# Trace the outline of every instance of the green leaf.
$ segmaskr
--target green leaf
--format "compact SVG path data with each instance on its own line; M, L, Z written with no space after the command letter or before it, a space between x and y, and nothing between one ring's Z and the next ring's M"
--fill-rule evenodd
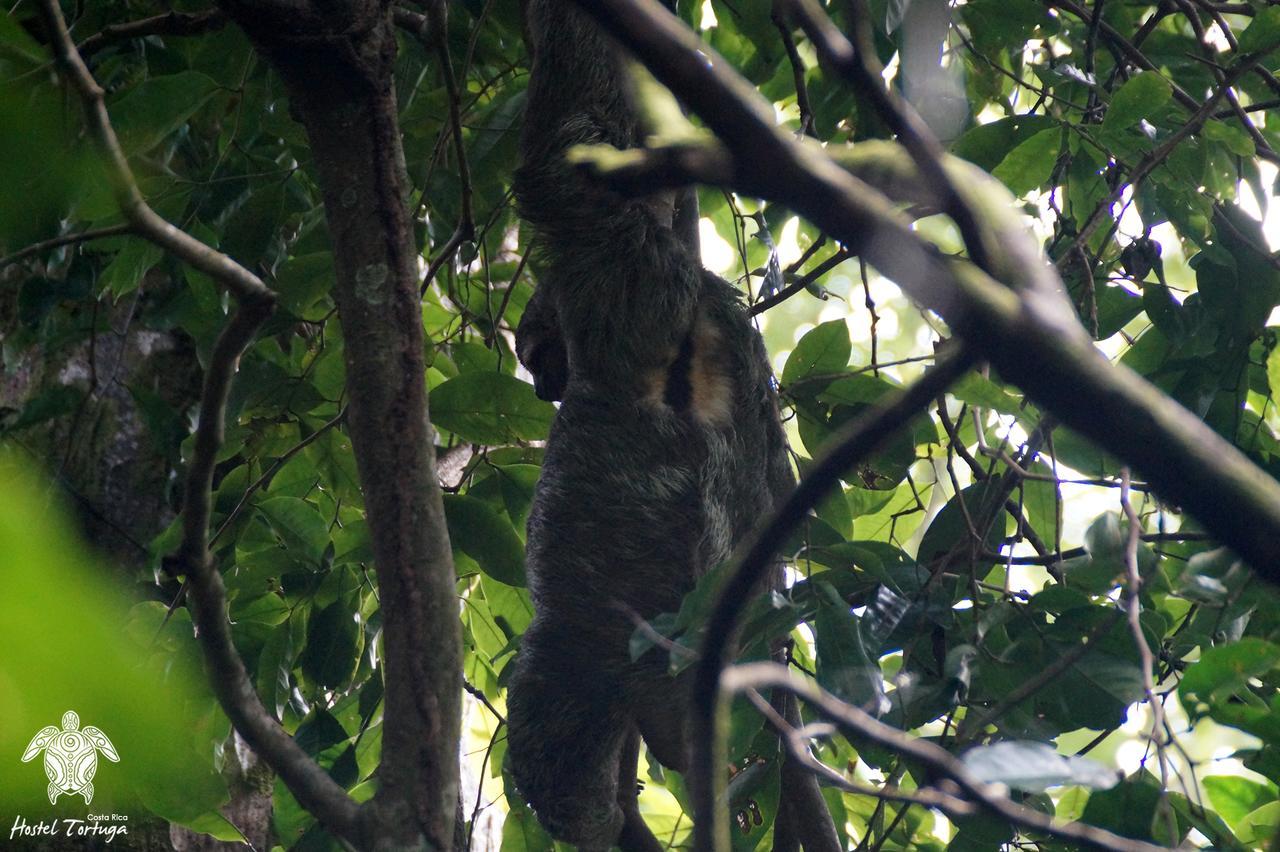
M237 626L248 624L260 624L270 626L279 625L289 618L290 611L289 606L283 598L277 594L268 594L253 598L237 597L230 606L230 617Z
M969 372L948 391L961 401L986 408L1030 422L1036 419L1032 409L1024 408L1020 397L1009 392L996 383L976 372Z
M293 555L312 561L319 561L329 543L328 524L315 506L297 497L279 496L265 500L257 506L258 510L266 519L277 536L281 539L285 546L293 551Z
M1105 131L1112 131L1132 127L1142 120L1152 117L1172 97L1172 89L1168 80L1156 71L1143 71L1128 80L1114 95L1104 117L1102 126Z
M490 504L477 498L461 495L445 495L444 504L452 546L474 559L484 573L495 579L512 586L525 586L523 546L511 523Z
M1063 506L1057 481L1052 481L1053 469L1042 461L1036 461L1028 469L1034 474L1049 478L1024 480L1021 485L1021 501L1026 517L1032 528L1046 540L1054 540L1057 532L1061 528Z
M1090 796L1081 820L1134 839L1152 840L1152 819L1160 799L1160 788L1148 773L1143 772L1108 790L1096 792Z
M290 672L293 666L294 650L292 640L293 631L287 627L272 631L263 646L258 662L255 685L268 711L278 718L282 715L289 698L290 686Z
M105 291L118 298L136 290L147 272L159 263L163 255L163 250L148 241L138 238L128 240L112 261L103 271L99 279L99 286Z
M881 378L865 373L840 376L826 386L818 396L819 401L832 405L847 405L857 407L879 402L885 395L894 391L900 387Z
M552 852L555 843L542 827L531 810L518 797L507 795L508 802L512 803L509 811L503 821L501 847L502 852Z
M1276 829L1280 824L1280 802L1271 802L1251 812L1241 819L1236 827L1236 833L1241 841L1256 848L1273 839L1276 833Z
M290 258L279 269L274 286L282 308L299 317L308 316L309 309L332 288L335 280L334 260L331 252L323 251Z
M0 753L13 756L0 762L0 806L8 813L23 813L31 823L52 811L46 796L47 780L39 760L23 763L18 760L36 732L59 721L68 709L76 710L83 725L95 725L114 743L120 762L100 761L94 785L122 813L141 804L177 822L216 810L226 799L226 787L213 768L210 737L223 738L229 730L225 718L216 710L200 668L198 650L179 614L161 631L164 606L138 607L125 594L121 570L107 563L103 552L86 549L47 481L27 476L13 450L0 450L0 582L0 647L16 650L0 655L0 698L4 722L0 727ZM69 815L65 798L52 815Z
M875 713L884 713L887 709L887 702L884 694L883 677L874 648L869 649L860 629L861 620L850 613L847 606L824 600L819 606L814 625L818 663L817 678L821 686L846 701ZM828 597L838 597L832 588Z
M1278 345L1268 354L1266 362L1266 370L1269 386L1271 393L1274 398L1280 399L1280 345Z
M249 842L238 828L221 813L217 811L210 811L198 816L174 821L195 832L209 836L224 842L245 844Z
M1008 522L1004 509L994 510L989 504L999 492L1000 485L997 477L967 487L951 498L932 520L920 542L916 560L922 565L928 565L958 547L964 547L966 554L971 545L978 544L973 537L975 532L982 537L981 547L990 552L997 551L1005 535ZM970 521L977 523L983 516L995 519L985 531L970 529ZM978 564L992 564L990 559L976 558Z
M353 602L346 600L340 600L311 615L307 625L306 644L298 659L304 675L325 689L336 689L346 685L356 670L363 644L361 626L356 622Z
M18 416L5 425L4 431L12 432L70 414L79 408L85 397L85 392L79 388L68 385L53 385L35 394L27 400Z
M152 77L142 82L110 106L112 122L126 152L130 154L144 153L159 144L183 125L218 90L218 84L206 75L191 71L183 71L175 74Z
M1235 825L1249 813L1266 804L1276 800L1277 792L1274 784L1262 784L1240 776L1210 776L1202 779L1202 783L1208 795L1214 810L1230 824Z
M1268 6L1257 13L1244 31L1240 34L1238 42L1239 50L1245 53L1255 53L1268 52L1280 45L1280 7Z
M1245 637L1235 643L1208 648L1199 660L1187 668L1179 685L1179 696L1189 711L1201 704L1214 704L1229 698L1246 687L1250 679L1266 674L1280 662L1280 647L1257 637Z
M848 365L852 349L847 323L842 318L820 324L806 333L800 340L788 358L783 370L781 381L785 387L801 379L809 376L840 372Z
M992 175L1005 184L1013 195L1021 196L1039 188L1047 183L1053 172L1062 142L1062 132L1057 128L1050 128L1039 132L1013 149L992 171Z
M554 405L537 398L532 385L502 373L468 373L446 381L430 393L430 414L433 423L467 441L488 445L499 445L521 441L546 440L555 411Z
M9 56L18 58L30 66L40 66L49 60L48 52L35 40L19 22L14 14L10 13L0 17L0 56Z
M973 127L953 143L951 151L954 155L970 161L987 171L993 170L1009 152L1038 133L1057 126L1056 122L1048 116L1032 114L1011 116ZM971 4L964 8L971 9Z
M494 475L498 479L500 491L507 513L518 533L523 531L527 520L540 470L539 466L527 464L496 465Z
M1205 123L1202 131L1205 138L1222 144L1233 154L1243 157L1252 157L1256 155L1256 148L1253 140L1246 131L1241 128L1222 122L1214 120L1210 120Z

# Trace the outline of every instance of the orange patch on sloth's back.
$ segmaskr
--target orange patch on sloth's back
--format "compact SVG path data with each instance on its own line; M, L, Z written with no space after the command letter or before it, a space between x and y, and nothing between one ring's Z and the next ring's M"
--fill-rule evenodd
M695 323L688 340L670 349L664 367L651 370L644 378L644 400L650 404L671 409L671 388L680 383L687 383L688 403L681 403L675 410L687 411L703 424L714 427L728 426L732 421L733 401L733 386L725 361L727 357L722 331L705 316L700 316ZM682 358L682 351L687 345L688 350Z

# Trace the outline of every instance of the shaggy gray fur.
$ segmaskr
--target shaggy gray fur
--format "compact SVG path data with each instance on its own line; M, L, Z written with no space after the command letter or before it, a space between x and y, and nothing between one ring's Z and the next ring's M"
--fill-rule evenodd
M527 569L536 615L523 640L508 694L509 757L518 788L552 836L587 849L661 849L640 820L635 804L636 732L664 765L679 770L687 766L687 682L667 674L666 652L654 651L634 663L627 652L636 614L645 619L676 610L702 573L721 562L793 484L767 356L735 288L702 268L672 229L672 198L629 200L612 195L568 164L563 155L574 144L599 143L636 148L642 136L622 69L622 53L571 2L531 0L525 11L534 58L515 190L521 214L536 234L547 267L518 335L518 351L545 398L564 398L552 428L528 526Z

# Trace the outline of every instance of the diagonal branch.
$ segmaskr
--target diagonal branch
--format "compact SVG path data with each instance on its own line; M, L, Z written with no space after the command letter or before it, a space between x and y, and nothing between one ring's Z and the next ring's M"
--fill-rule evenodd
M71 38L56 2L43 0L41 7L51 36L56 59L83 102L87 128L93 142L106 162L115 198L128 223L142 236L224 285L240 300L274 301L274 296L258 277L229 257L197 240L157 215L143 198L122 147L111 125L105 103L104 92L93 77Z
M192 458L184 490L182 539L176 557L190 584L193 613L212 686L225 712L243 737L289 787L301 803L335 834L348 838L356 837L356 804L285 732L261 703L232 640L229 627L225 589L208 549L212 483L218 451L223 442L228 394L240 358L275 307L275 296L254 273L159 217L144 200L108 117L102 90L92 76L70 36L56 0L42 0L42 10L59 65L82 100L89 133L108 165L114 193L131 229L227 287L240 303L215 343L205 378Z
M832 439L831 445L765 526L753 536L723 588L708 623L701 659L696 669L693 690L692 742L697 745L690 779L695 799L695 837L699 849L727 849L727 828L716 804L721 794L723 755L717 753L724 745L724 728L728 705L722 699L720 682L723 668L730 662L738 620L771 566L783 541L838 482L839 477L901 431L970 367L971 360L963 350L942 358L914 385L892 401L853 421Z
M1001 285L970 264L949 262L911 231L889 200L867 182L897 191L927 191L906 157L893 157L889 143L864 143L831 153L795 140L775 126L773 115L755 90L709 47L652 0L600 0L583 6L698 113L727 149L722 155L667 162L669 173L688 167L685 181L706 181L788 205L894 280L916 302L937 312L966 343L1059 420L1134 467L1168 502L1181 506L1267 578L1280 581L1280 485L1199 419L1130 370L1110 364L1083 331L1057 280L1005 194L1001 201L991 179L972 166L968 181L985 181L984 192L974 193L999 232ZM706 174L693 169L709 164Z

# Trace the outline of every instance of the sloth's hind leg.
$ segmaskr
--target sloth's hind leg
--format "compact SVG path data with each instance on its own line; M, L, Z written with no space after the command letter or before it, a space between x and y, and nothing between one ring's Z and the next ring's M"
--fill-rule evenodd
M519 665L508 690L508 756L518 789L552 837L591 852L607 850L618 842L625 820L618 789L621 750L630 727L616 697L597 684L595 672L552 672L536 665ZM522 655L531 651L527 634Z

